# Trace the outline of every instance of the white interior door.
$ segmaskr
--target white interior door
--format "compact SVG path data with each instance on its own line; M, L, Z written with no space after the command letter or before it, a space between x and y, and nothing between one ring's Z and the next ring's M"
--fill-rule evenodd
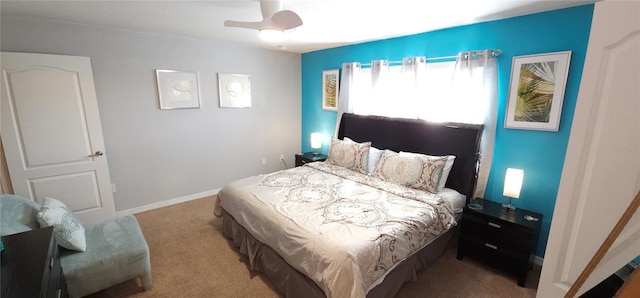
M2 52L0 61L2 65L1 122L0 131L5 149L7 163L14 193L41 202L44 196L54 197L64 202L79 218L85 224L101 221L115 214L113 197L90 61L88 57Z
M555 207L537 297L562 297L576 280L604 241L640 189L640 1L605 1L596 3L583 74L558 195ZM608 252L577 293L581 295L640 254L640 216L637 211Z

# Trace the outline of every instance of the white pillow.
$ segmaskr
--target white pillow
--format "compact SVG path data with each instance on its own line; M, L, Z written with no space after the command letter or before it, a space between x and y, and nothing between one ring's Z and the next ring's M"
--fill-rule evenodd
M445 187L446 182L448 178L448 176L451 170L455 160L456 156L450 155L448 155L447 158L445 165L443 169L442 175L438 188L438 192L442 191Z
M384 151L374 147L370 147L368 156L367 167L367 174L371 174L375 169ZM349 142L356 143L358 143L347 137L344 137L344 141Z
M367 170L367 174L371 174L375 170L378 163L384 151L374 147L371 147L369 151L368 162Z
M39 212L37 214L37 219L41 228L53 226L54 236L59 246L69 249L79 251L86 251L86 241L85 230L76 217L73 212L68 209L65 204L53 198L45 197Z

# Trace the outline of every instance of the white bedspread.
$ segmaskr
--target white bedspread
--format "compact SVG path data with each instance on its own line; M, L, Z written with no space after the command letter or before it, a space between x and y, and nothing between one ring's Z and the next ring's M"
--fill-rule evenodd
M362 297L395 265L456 224L451 204L437 195L389 183L322 162L318 162L274 173L246 178L229 184L220 191L218 197L220 206L231 215L256 238L276 251L292 266L316 282L324 290L326 297Z

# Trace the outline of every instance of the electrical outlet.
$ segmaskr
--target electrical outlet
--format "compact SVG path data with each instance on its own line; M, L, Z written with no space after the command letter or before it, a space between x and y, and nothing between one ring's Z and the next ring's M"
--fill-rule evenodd
M266 165L267 163L267 159L263 157L262 160L262 165Z
M280 161L284 161L285 160L285 156L284 155L280 155Z
M114 183L112 183L112 193L115 193L116 191L116 184Z

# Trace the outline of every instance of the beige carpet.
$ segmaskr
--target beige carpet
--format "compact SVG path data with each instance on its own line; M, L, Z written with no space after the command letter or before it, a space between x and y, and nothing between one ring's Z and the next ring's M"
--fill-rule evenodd
M221 220L213 216L213 196L142 213L136 215L150 248L154 288L150 291L144 292L138 280L132 280L94 294L89 297L279 297L263 276L249 270L244 258L231 247L221 231ZM406 283L396 297L535 297L540 268L536 266L529 274L525 288L519 287L514 277L502 273L469 258L459 261L455 258L456 250L453 245L429 268L420 274L418 281Z

